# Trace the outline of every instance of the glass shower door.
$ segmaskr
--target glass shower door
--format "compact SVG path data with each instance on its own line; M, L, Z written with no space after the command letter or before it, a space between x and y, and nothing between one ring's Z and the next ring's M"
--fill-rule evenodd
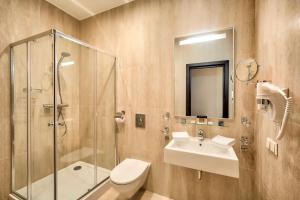
M94 163L95 153L94 139L95 134L94 121L95 111L93 106L95 99L94 93L95 89L94 71L95 67L95 50L88 48L59 36L57 36L56 45L57 43L57 80L55 96L57 104L57 132L56 136L57 142L57 196L59 200L70 199L77 199L92 189L95 185L95 167Z
M96 120L96 138L97 160L96 158L97 166L97 183L100 183L110 176L110 171L114 168L116 160L115 158L116 154L116 150L115 146L116 142L115 127L115 122L114 118L116 111L115 104L116 106L116 61L115 57L101 52L97 52L96 81L96 113L97 111Z

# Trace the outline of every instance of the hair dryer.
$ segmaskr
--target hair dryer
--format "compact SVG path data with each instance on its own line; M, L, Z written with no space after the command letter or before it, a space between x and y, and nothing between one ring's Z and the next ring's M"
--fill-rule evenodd
M273 84L269 82L258 82L257 84L256 97L259 111L260 110L267 110L269 106L268 106L270 102L271 106L270 107L272 111L272 120L277 124L280 126L279 132L278 133L276 139L279 140L284 136L284 129L286 125L288 118L290 111L291 113L292 107L292 97L288 97L287 92L289 90L285 89L283 90Z

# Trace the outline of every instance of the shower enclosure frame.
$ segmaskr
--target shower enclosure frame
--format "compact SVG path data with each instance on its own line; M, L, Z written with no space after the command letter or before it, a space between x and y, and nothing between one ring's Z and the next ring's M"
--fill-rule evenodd
M54 111L53 118L54 122L53 137L53 166L54 171L53 174L54 179L53 183L54 195L54 200L58 200L57 194L58 180L58 160L58 154L57 150L58 148L57 135L58 131L57 128L58 124L57 107L58 104L56 95L58 87L57 81L58 79L57 71L58 73L57 40L58 36L72 42L100 53L110 56L114 59L114 66L115 64L114 76L116 81L116 70L118 62L117 57L113 54L107 51L105 51L80 40L55 29L50 29L50 30L40 33L16 42L10 44L10 72L11 102L11 148L11 190L10 197L13 198L23 200L31 200L31 187L32 183L31 178L31 160L29 151L31 148L31 132L30 128L31 124L30 118L30 110L31 90L28 89L31 83L31 75L30 46L30 42L45 36L49 35L53 35L53 70L53 95ZM21 195L14 191L15 185L15 150L14 146L15 142L14 121L14 110L15 106L14 91L14 71L15 69L13 55L13 47L17 46L26 43L27 55L26 53L27 61L27 118L27 167L27 198L25 198ZM94 141L93 155L94 157L94 173L95 185L89 191L82 195L79 199L84 197L93 191L103 183L109 179L107 178L97 184L97 157L96 153L97 143L96 138ZM117 138L115 133L114 135L114 160L115 166L117 163ZM116 95L114 95L114 101L116 105ZM97 56L95 57L96 62L95 64L97 67ZM114 113L116 113L116 106L114 106ZM95 138L97 134L95 129L94 134ZM114 89L116 92L116 84L114 84ZM95 75L96 78L96 72Z

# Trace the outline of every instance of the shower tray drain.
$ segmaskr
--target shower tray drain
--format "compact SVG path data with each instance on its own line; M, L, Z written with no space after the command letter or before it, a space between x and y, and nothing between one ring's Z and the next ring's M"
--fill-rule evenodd
M72 169L76 171L81 169L83 167L81 166L76 166Z

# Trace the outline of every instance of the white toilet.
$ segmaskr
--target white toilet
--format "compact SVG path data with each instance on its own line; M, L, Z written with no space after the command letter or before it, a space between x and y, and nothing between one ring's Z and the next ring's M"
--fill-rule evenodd
M132 159L126 159L123 161L113 169L110 176L110 180L113 187L120 193L120 197L125 199L129 199L130 198L142 187L146 180L149 170L151 163L145 162L140 160Z

